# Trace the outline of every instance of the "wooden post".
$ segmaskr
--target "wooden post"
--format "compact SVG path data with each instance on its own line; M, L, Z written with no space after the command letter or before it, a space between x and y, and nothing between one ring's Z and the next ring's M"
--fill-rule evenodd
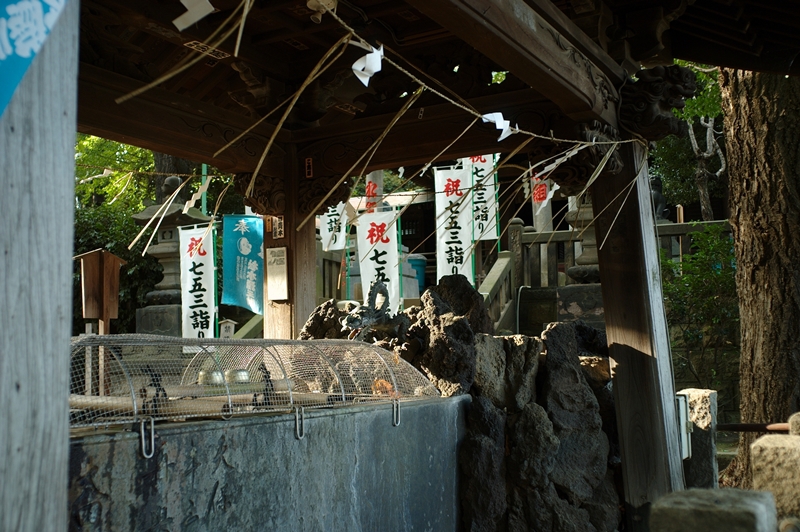
M513 282L515 288L523 284L523 280L522 243L522 235L524 224L523 220L517 218L513 218L509 221L508 232L509 250L511 251L514 259ZM512 298L517 296L512 294Z
M596 222L598 247L607 336L612 360L613 382L622 460L625 500L630 530L647 530L647 516L651 503L668 492L683 489L684 484L675 407L675 396L668 334L662 297L657 243L646 166L639 145L626 144L621 146L625 167L618 175L601 177L593 187L594 209L597 214L638 175L636 184L625 202L626 193L616 200Z
M546 246L547 258L547 278L548 286L553 288L558 287L558 255L557 242L552 242Z
M271 300L266 286L267 276L265 275L264 337L276 339L296 339L301 329L316 306L316 237L315 226L312 220L299 231L295 230L305 216L298 212L300 201L298 190L298 181L305 178L305 173L300 174L294 145L287 145L286 150L285 177L286 203L283 222L284 230L282 238L274 238L272 233L265 230L264 239L265 248L280 247L287 247L288 300Z
M80 260L81 272L83 318L88 319L98 319L98 335L110 334L110 319L116 319L118 315L119 285L119 268L127 262L105 250L99 249L73 257ZM104 346L98 346L98 395L109 395L110 381L106 364L106 355ZM91 348L87 348L87 375L91 376Z
M74 180L74 158L77 96L79 1L68 1L53 30L37 54L0 119L0 167L3 171L0 210L7 223L0 235L0 268L3 278L0 288L0 322L5 326L0 338L0 512L0 530L65 530L69 521L67 492L69 443L68 434L69 412L71 308Z

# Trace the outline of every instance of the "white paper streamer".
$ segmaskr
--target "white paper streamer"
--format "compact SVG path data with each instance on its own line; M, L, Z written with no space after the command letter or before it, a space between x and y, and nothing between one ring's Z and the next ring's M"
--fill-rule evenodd
M511 129L509 121L504 118L502 113L498 112L494 112L482 116L483 122L493 122L498 130L502 130L497 142L502 141L512 134L514 133Z
M181 3L187 8L187 12L173 20L173 23L179 31L183 31L184 29L197 22L215 10L215 9L208 0L181 0Z
M542 210L550 201L553 197L555 193L560 187L557 183L553 182L552 186L549 191L545 199L543 200L535 214L538 215Z
M198 200L202 198L203 193L207 192L212 179L211 178L207 178L205 183L201 185L197 192L193 194L189 201L187 201L182 212L185 214L196 202Z
M368 86L370 78L376 73L380 71L382 67L382 59L384 54L382 45L377 49L370 46L371 51L370 52L353 63L352 68L357 78L366 86Z

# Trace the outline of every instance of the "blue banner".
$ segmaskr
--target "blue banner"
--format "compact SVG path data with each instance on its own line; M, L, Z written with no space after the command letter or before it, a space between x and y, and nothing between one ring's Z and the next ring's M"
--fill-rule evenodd
M0 0L0 117L3 114L19 83L49 34L52 30L67 0Z
M221 303L246 308L257 314L263 314L263 281L264 271L263 248L263 219L259 216L230 215L223 217L223 291Z

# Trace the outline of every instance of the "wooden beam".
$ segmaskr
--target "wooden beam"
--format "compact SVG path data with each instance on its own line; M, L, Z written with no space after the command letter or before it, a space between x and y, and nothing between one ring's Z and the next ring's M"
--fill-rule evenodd
M448 102L433 106L412 108L389 132L367 167L368 171L427 163L461 134L475 117ZM343 174L383 132L392 114L356 120L346 126L333 126L294 133L292 140L313 138L322 140L306 144L299 143L299 156L302 160L309 157L313 159L314 176ZM549 133L556 121L565 119L559 110L535 91L528 89L515 92L474 99L469 102L480 112L500 111L514 124L525 130L544 135ZM438 158L444 160L496 151L512 151L528 137L514 134L502 142L497 142L499 133L493 123L484 123L479 120L464 136Z
M620 69L615 69L616 76L609 78L607 55L598 53L596 58L587 56L588 46L579 36L583 33L574 24L554 19L552 13L548 13L550 19L563 25L555 26L541 14L543 2L526 2L522 0L442 0L434 2L427 0L406 0L413 6L541 93L556 104L570 117L579 120L598 119L616 127L616 104L618 97L616 87L625 76ZM606 64L605 71L596 64Z
M64 530L69 520L67 493L68 487L70 354L74 178L74 149L77 93L79 2L70 1L22 80L0 120L0 166L3 170L3 191L0 195L0 211L9 224L0 234L0 269L4 278L0 286L0 320L5 328L0 336L0 490L0 530Z
M243 139L217 157L212 154L254 123L255 119L240 114L228 112L215 106L176 95L157 87L122 104L115 103L115 99L142 85L139 81L106 71L85 63L80 64L78 131L213 165L226 172L253 172L270 135L274 130L273 126L263 123ZM276 144L270 152L260 172L267 175L283 175L284 154ZM278 141L289 139L289 131L282 131L278 136Z
M624 144L621 148L625 167L618 175L601 177L593 187L593 206L595 214L610 206L595 222L607 335L612 363L614 392L621 452L626 506L630 530L645 530L650 504L663 495L684 487L669 340L661 289L659 258L646 164L640 145ZM636 183L628 196L624 190L635 179ZM622 191L620 198L613 200Z

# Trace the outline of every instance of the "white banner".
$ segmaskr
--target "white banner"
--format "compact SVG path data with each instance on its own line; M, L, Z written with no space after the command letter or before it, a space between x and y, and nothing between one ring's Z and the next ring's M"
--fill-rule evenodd
M471 186L471 168L469 166L459 169L434 169L437 245L437 279L447 275L462 274L474 285L474 272L472 246L473 223L474 219L470 190Z
M323 251L336 251L345 249L346 235L346 227L347 221L345 213L346 204L342 202L337 205L328 207L327 211L323 215L319 216L320 222L320 234Z
M474 241L483 240L494 240L498 238L497 204L496 187L496 172L494 172L495 158L494 154L467 157L461 160L464 167L471 167L472 189L472 203L474 215Z
M397 313L400 306L400 269L398 248L397 223L392 223L395 217L395 211L367 213L361 215L357 229L357 235L361 280L365 303L367 300L370 286L373 281L381 281L387 286L390 300L389 310L393 313Z
M215 263L214 256L215 248L212 230L206 234L207 226L187 229L180 228L180 253L182 312L182 325L183 337L190 338L215 338Z

